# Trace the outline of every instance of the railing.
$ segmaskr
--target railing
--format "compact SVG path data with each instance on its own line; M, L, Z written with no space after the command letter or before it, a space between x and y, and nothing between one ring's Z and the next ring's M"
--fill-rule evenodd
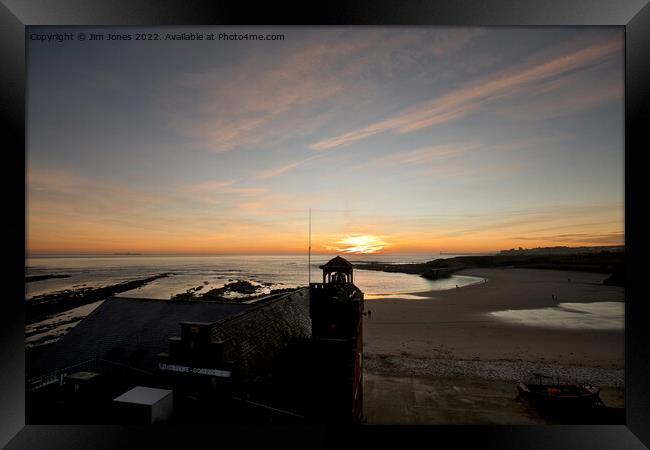
M112 361L100 358L97 358L97 371L103 374L108 376L112 376L137 373L137 374L149 376L154 375L154 373L150 371L134 367L127 364Z
M58 382L61 382L63 377L70 373L81 371L90 371L97 372L110 377L136 373L142 375L153 375L153 372L133 367L126 364L116 362L96 357L93 357L78 363L35 377L28 378L26 381L26 391L31 392Z
M321 293L328 295L335 295L341 293L345 293L349 299L354 299L357 295L361 295L363 293L353 284L348 284L338 285L327 283L310 283L310 291L320 294Z
M33 391L60 381L61 377L73 371L79 371L83 369L90 371L96 370L98 358L94 357L81 362L53 371L41 376L33 377L26 380L26 390L29 392Z
M302 421L308 421L311 419L309 417L282 409L246 399L236 396L232 396L232 399L254 407L284 416L298 419Z

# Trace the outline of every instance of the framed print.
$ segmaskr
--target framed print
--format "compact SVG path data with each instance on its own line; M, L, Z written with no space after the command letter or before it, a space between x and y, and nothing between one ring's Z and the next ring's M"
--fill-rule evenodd
M277 443L290 446L394 445L415 439L458 446L566 448L643 448L649 444L647 305L640 287L644 243L642 154L645 149L650 11L644 1L535 4L500 2L360 3L322 6L317 13L281 8L248 8L227 3L138 2L126 4L2 2L3 96L8 140L5 178L8 293L3 320L2 444L9 448L118 448Z

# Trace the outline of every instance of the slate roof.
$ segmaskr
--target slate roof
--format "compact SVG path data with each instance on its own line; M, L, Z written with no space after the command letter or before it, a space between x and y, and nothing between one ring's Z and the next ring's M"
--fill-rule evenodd
M292 338L305 337L311 336L311 319L309 313L309 289L301 289L261 304L237 316L232 316L222 321L212 329L212 339L224 342L224 358L233 363L233 376L240 382L244 383L252 380L258 375L268 373L276 356L289 342Z
M325 264L320 266L321 269L350 269L354 266L348 261L340 256L336 256L336 257L332 259Z
M102 358L153 371L157 366L157 353L168 351L168 337L181 335L180 321L217 322L250 309L255 305L211 302L191 302L113 297L108 299L36 359L27 370L29 375L34 376L50 372L96 357Z

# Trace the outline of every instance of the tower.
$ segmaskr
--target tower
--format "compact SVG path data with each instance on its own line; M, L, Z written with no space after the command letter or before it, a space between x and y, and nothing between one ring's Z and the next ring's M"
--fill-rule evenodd
M325 264L320 266L323 272L323 283L310 283L310 314L312 322L312 339L319 349L323 370L319 373L328 374L329 379L322 381L332 390L327 395L329 406L324 409L350 422L359 422L362 418L362 366L363 338L362 328L363 292L353 284L353 267L351 263L338 255Z

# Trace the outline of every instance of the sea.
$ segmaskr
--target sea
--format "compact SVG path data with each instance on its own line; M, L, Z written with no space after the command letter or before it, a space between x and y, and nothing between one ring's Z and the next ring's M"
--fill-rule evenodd
M259 285L261 294L277 289L304 286L322 280L322 273L318 266L330 260L334 255L311 255L311 262L308 255L138 255L47 255L31 256L26 259L26 276L53 275L70 275L66 278L55 278L26 283L26 300L41 295L65 290L92 287L100 287L145 278L163 273L171 273L168 277L157 279L139 288L117 294L122 297L168 299L175 295L200 287L198 293L222 287L229 282L243 280ZM484 281L477 277L454 275L450 278L438 280L428 280L417 275L355 269L354 282L365 294L365 299L382 298L398 295L460 287ZM456 256L451 254L377 254L371 255L346 255L349 262L419 263L441 258L450 258Z
M301 287L322 280L322 272L319 267L334 256L330 254L301 255L150 255L130 254L126 255L36 255L26 258L26 276L67 275L67 278L54 278L26 283L25 297L27 302L37 296L68 290L102 287L167 273L167 277L156 279L138 288L118 293L118 297L170 300L174 295L192 291L199 294L235 281L247 281L258 286L257 294L264 294L276 289ZM494 319L525 326L579 329L623 329L623 302L596 302L592 303L562 303L556 307L537 310L507 310L488 313ZM439 291L458 288L487 281L480 277L457 275L438 280L430 280L411 274L354 269L354 282L364 293L365 300L395 298L404 301L415 301L429 298L421 294L427 291ZM26 346L31 347L54 342L102 303L102 300L68 310L36 323L26 325ZM380 262L385 264L420 263L441 258L450 258L463 255L446 253L442 254L399 254L343 255L352 263Z
M235 281L247 281L258 286L257 294L265 294L277 289L307 286L309 282L318 282L322 280L322 272L319 267L333 257L332 255L289 255L128 255L34 255L26 259L26 276L68 275L64 278L54 278L26 283L25 296L27 302L37 296L68 290L102 287L150 277L169 272L169 277L159 278L138 288L116 294L120 297L170 300L172 296L192 290L199 294ZM425 291L449 289L482 282L483 278L455 275L443 280L427 280L417 275L354 269L354 283L363 291L365 300L396 297L408 302L428 298L417 294ZM95 302L61 312L38 322L25 325L27 349L55 342L101 304L103 299ZM347 255L349 262L413 263L424 262L439 258L449 258L455 255Z

